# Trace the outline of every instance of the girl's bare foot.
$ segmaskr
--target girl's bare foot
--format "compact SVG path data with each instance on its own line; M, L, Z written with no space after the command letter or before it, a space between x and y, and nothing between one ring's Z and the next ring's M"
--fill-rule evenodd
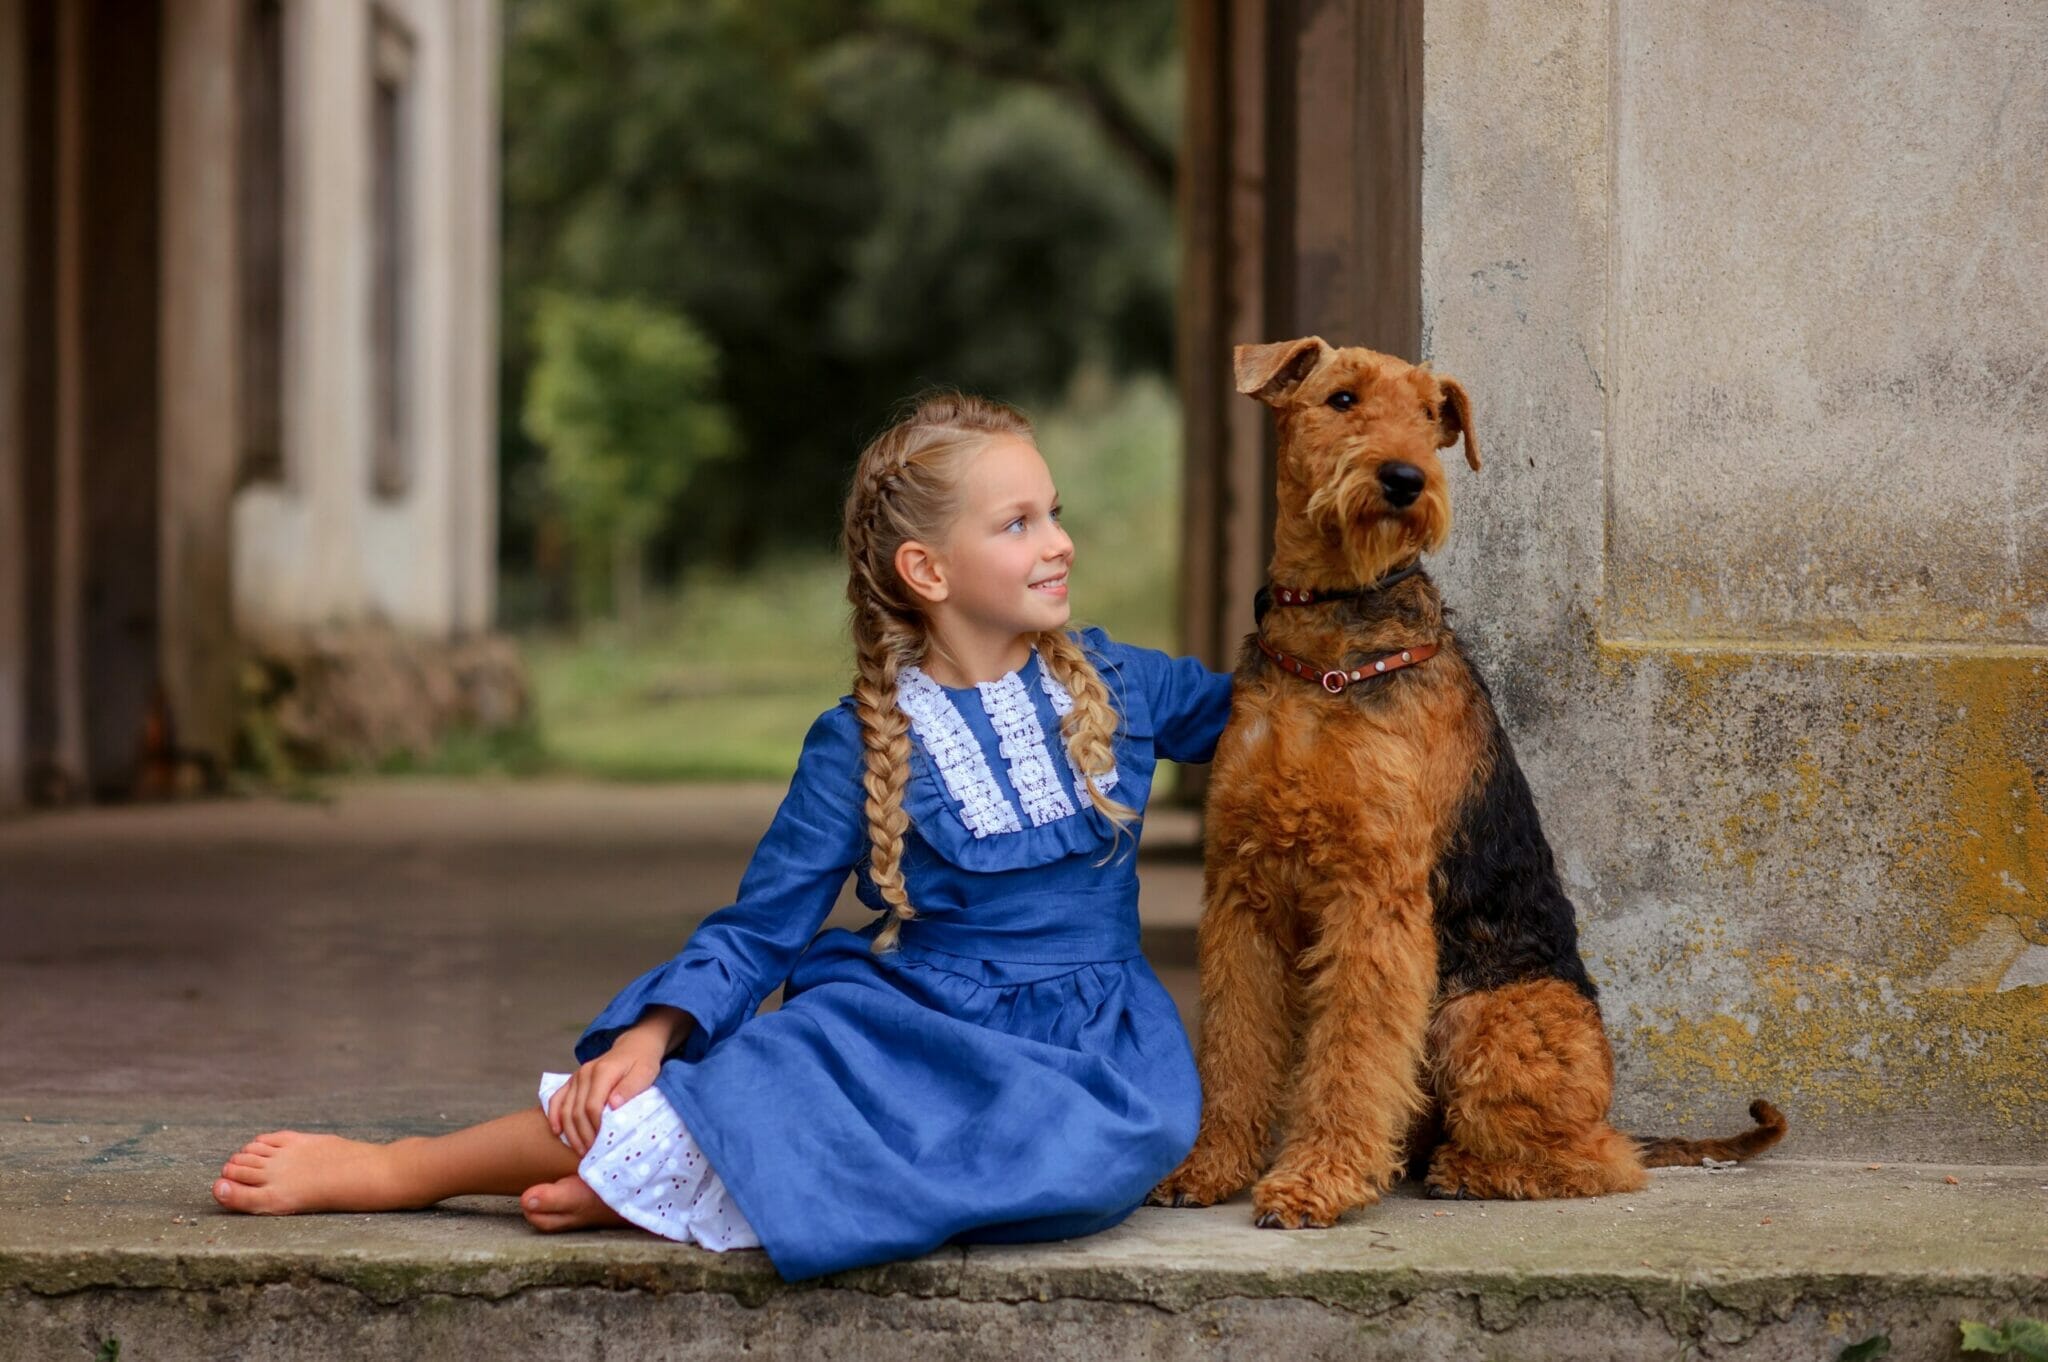
M227 1209L245 1213L277 1215L326 1211L374 1211L413 1208L423 1203L406 1192L390 1147L323 1134L280 1131L257 1136L230 1157L212 1188L215 1199Z
M520 1200L522 1215L537 1229L549 1233L589 1228L625 1226L629 1223L600 1198L577 1175L572 1175L528 1188Z

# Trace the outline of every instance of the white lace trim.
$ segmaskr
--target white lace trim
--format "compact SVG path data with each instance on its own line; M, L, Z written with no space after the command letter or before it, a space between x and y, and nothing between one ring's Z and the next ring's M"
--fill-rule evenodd
M1042 665L1040 673L1041 687L1047 695L1054 710L1062 719L1072 711L1074 704L1073 698L1065 687L1052 673L1050 669ZM1108 772L1092 777L1092 781L1097 791L1105 795L1117 785L1117 773L1113 765ZM1066 755L1077 789L1085 776L1070 747L1066 747Z
M962 819L977 840L995 834L1022 831L1022 822L1003 794L974 735L943 689L915 665L903 669L898 678L898 704L907 716L955 802L960 805Z
M1035 703L1018 675L1013 672L993 682L976 683L982 705L999 738L999 753L1009 762L1007 773L1011 786L1016 790L1034 827L1074 815L1076 807L1058 778Z

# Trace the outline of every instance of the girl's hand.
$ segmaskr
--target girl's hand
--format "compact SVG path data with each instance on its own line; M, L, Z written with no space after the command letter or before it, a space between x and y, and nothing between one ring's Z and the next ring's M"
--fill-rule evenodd
M606 1109L616 1109L651 1086L680 1029L679 1023L685 1014L666 1007L618 1036L608 1052L581 1066L555 1094L548 1107L549 1127L558 1136L564 1135L579 1158L589 1151Z

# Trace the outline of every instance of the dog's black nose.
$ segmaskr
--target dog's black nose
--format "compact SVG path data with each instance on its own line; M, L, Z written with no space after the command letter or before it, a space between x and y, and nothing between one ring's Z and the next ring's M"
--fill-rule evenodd
M1404 509L1418 499L1424 489L1425 477L1423 471L1411 464L1399 462L1390 462L1379 466L1377 476L1386 499L1395 509Z

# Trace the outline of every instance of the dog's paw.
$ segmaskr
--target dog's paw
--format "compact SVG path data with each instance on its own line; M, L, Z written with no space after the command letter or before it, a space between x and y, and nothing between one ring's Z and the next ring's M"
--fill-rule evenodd
M1239 1188L1222 1180L1203 1176L1199 1172L1183 1169L1171 1175L1154 1188L1146 1200L1149 1205L1181 1208L1209 1206L1227 1199Z
M1469 1200L1478 1199L1467 1192L1462 1183L1446 1183L1430 1177L1423 1185L1426 1198L1438 1200Z
M1198 1146L1175 1171L1153 1189L1146 1204L1173 1207L1203 1207L1226 1201L1251 1181L1257 1170L1240 1159L1219 1156L1218 1146Z
M1254 1189L1254 1223L1261 1228L1294 1229L1327 1228L1335 1224L1340 1215L1351 1206L1369 1204L1378 1199L1372 1192L1357 1198L1347 1198L1341 1190L1331 1188L1325 1180L1307 1178L1298 1174L1275 1174L1261 1181Z

